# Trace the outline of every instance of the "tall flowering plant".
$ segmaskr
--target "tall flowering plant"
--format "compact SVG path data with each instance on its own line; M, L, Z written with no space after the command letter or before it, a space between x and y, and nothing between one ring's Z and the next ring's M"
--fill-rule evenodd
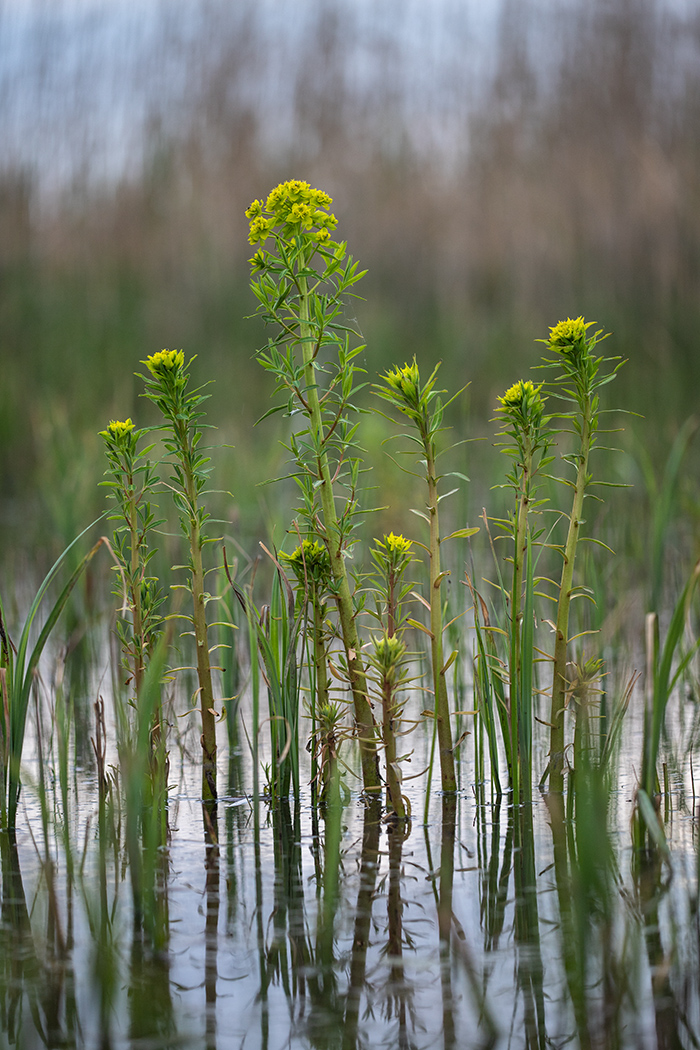
M574 576L577 548L582 531L584 501L590 494L592 479L589 469L590 455L596 446L600 423L599 390L614 379L623 362L621 358L609 358L597 353L596 347L607 337L600 329L589 336L588 331L596 322L586 322L582 316L567 319L550 328L549 339L543 340L552 356L544 359L545 366L558 372L550 387L572 408L561 416L574 438L573 449L562 458L573 468L574 479L563 479L574 490L565 543L559 549L563 559L556 619L550 718L550 752L548 770L550 791L559 794L563 789L564 745L564 717L568 688L567 677L569 614L572 598L575 594Z
M376 387L376 393L407 418L413 431L409 439L418 449L427 487L426 513L418 512L429 525L429 545L420 544L429 554L429 576L430 636L434 693L434 715L440 756L442 791L456 791L456 781L446 673L451 661L443 661L443 606L441 585L449 573L441 568L441 546L446 540L457 536L465 538L476 533L478 529L461 529L445 537L440 533L439 504L444 495L439 495L439 485L444 476L438 471L439 437L444 428L443 423L445 405L436 386L437 367L426 381L421 379L419 368L414 357L413 363L392 369L382 377L383 383ZM466 480L454 471L453 475Z
M308 540L322 542L328 553L330 575L329 592L336 605L361 754L364 790L375 793L380 790L376 727L369 699L367 675L358 633L355 608L346 563L359 511L356 495L361 463L355 440L358 413L353 401L362 384L358 356L365 347L355 344L354 331L343 322L344 299L362 276L357 263L347 256L346 244L332 239L338 221L329 210L332 201L328 194L300 180L290 180L275 187L264 202L256 199L245 212L250 222L250 243L258 247L251 261L251 287L258 301L258 312L273 331L267 345L258 352L258 361L275 379L275 393L283 396L272 412L283 410L294 419L303 419L303 426L292 433L289 445L301 498L299 530Z
M203 802L214 807L217 797L216 756L216 722L206 607L211 598L205 588L203 549L209 540L206 534L206 523L209 517L202 499L209 475L210 458L201 444L203 433L201 404L207 399L200 388L191 390L189 386L191 360L186 363L183 351L165 349L150 356L144 361L149 375L144 376L146 397L156 404L164 419L164 441L171 469L169 484L175 506L179 513L181 529L189 544L189 560L187 566L189 581L187 588L192 595L193 609L191 617L187 617L192 626L196 646L198 686L202 725L201 743L203 751Z
M542 385L534 385L530 380L519 380L500 397L498 408L502 451L512 458L512 467L506 478L506 485L514 490L515 510L512 516L499 523L513 540L513 569L510 596L509 664L510 711L510 747L505 749L509 757L511 784L516 797L522 792L529 799L531 788L532 692L533 565L531 547L531 511L542 504L536 498L536 478L539 471L553 461L547 453L553 437L549 428L550 418L545 415L545 400L541 393Z

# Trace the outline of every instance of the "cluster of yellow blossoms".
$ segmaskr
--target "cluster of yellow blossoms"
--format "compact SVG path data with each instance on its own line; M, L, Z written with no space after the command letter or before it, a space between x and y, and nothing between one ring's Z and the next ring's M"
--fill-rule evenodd
M130 418L124 421L110 421L107 432L107 434L117 441L134 430L134 424Z
M305 233L318 244L330 240L331 232L337 225L337 218L327 210L333 199L324 191L312 188L309 183L298 180L290 180L280 184L271 191L265 203L260 200L254 200L245 213L250 222L249 242L253 245L264 242L276 229L285 240Z

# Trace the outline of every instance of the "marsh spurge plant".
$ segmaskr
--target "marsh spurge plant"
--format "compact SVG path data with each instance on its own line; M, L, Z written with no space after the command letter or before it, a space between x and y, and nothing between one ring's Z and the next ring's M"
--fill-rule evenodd
M356 622L356 613L346 563L358 514L356 499L360 462L354 443L357 424L353 399L359 387L357 357L364 347L353 345L353 331L341 322L343 298L363 276L351 258L346 258L346 245L330 238L338 220L328 210L332 202L328 194L295 179L275 187L264 202L256 199L245 212L250 221L250 243L259 246L253 258L251 287L259 302L258 312L275 333L258 353L258 361L275 378L275 393L284 394L284 402L271 411L285 410L291 417L304 420L304 427L292 434L289 446L294 462L293 472L302 496L299 527L303 538L321 542L328 551L330 567L329 590L336 605L360 748L364 789L377 794L381 787L377 755L377 732L369 699L367 675Z
M466 528L458 530L445 537L441 536L439 518L439 502L447 494L439 495L439 483L445 477L438 472L437 461L439 453L438 440L443 430L444 410L459 394L443 405L440 397L441 391L435 389L437 367L426 381L422 383L415 357L413 362L389 371L383 378L383 385L376 388L376 392L409 419L415 432L407 436L418 449L427 485L426 512L416 511L429 525L429 546L419 544L429 554L429 576L430 636L434 694L434 714L440 755L442 791L456 791L456 785L452 734L446 678L446 672L451 661L445 662L443 658L443 606L441 584L450 573L441 569L441 545L448 539L457 537L466 538L476 533L478 528ZM453 471L452 475L467 481L463 475Z
M513 465L506 482L514 491L516 504L513 516L499 523L513 540L513 569L510 596L509 650L510 722L510 747L506 747L506 753L510 755L510 778L515 797L521 791L530 798L532 725L534 580L532 542L539 534L531 531L531 512L539 508L543 502L535 499L535 480L539 471L553 461L546 453L553 438L548 428L550 420L544 413L544 400L541 394L542 383L537 387L530 381L519 380L499 398L499 411L502 424L503 451L513 459Z
M165 419L165 443L172 471L169 488L180 517L180 525L189 547L189 587L193 602L192 617L184 617L191 623L196 644L198 688L202 724L203 776L202 787L204 804L214 805L217 797L216 756L216 719L206 609L211 596L206 592L203 559L203 546L209 541L204 528L209 517L201 498L208 480L210 459L201 445L203 433L200 407L206 399L200 388L188 390L190 360L186 365L183 351L166 350L151 355L145 362L151 377L145 377L145 396L155 403Z
M387 805L397 822L407 820L407 811L402 790L402 761L408 759L411 755L398 755L397 738L406 734L402 724L405 691L409 683L405 662L407 648L403 638L408 621L404 611L404 605L413 585L405 580L405 573L413 558L411 541L392 532L381 540L377 539L371 553L375 568L370 581L376 604L375 616L384 630L379 637L373 636L369 660L374 672L382 710L382 738L385 756L387 795Z
M600 418L598 390L614 379L623 362L620 358L608 358L594 354L596 346L606 337L600 329L588 337L587 331L595 322L585 322L583 317L560 322L550 329L550 338L544 341L554 357L545 360L545 365L559 373L552 384L557 395L572 405L572 409L561 417L570 424L574 440L574 449L562 457L575 469L575 479L561 478L563 482L574 490L566 540L560 550L563 560L556 618L550 717L550 752L548 769L542 779L549 773L549 789L558 794L563 790L564 745L564 714L567 697L567 675L569 616L572 598L578 593L574 586L574 572L577 548L581 536L584 502L592 482L589 466L589 457L596 444ZM603 366L612 366L603 372Z
M138 698L148 663L162 630L162 617L159 610L164 601L158 579L148 574L148 566L156 551L150 544L151 535L164 521L157 519L150 498L157 479L156 466L147 458L154 445L140 449L139 444L146 431L137 429L130 418L125 421L111 421L106 430L101 432L109 465L109 478L101 484L110 489L110 496L117 506L109 520L117 522L113 537L113 546L119 577L114 593L122 602L117 627L125 666L134 697ZM159 704L154 714L153 735L159 734Z

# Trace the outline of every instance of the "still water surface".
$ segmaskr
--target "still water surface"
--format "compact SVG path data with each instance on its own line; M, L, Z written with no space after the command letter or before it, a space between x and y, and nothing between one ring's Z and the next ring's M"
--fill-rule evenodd
M700 1045L700 1016L695 828L691 808L675 790L667 816L671 860L634 855L630 830L635 787L635 739L624 754L605 811L581 809L578 822L556 820L537 791L532 806L512 808L508 796L493 800L490 784L476 784L469 749L462 770L462 788L454 800L432 791L427 823L423 815L424 781L409 782L414 816L409 830L391 829L378 810L349 794L341 813L315 814L307 794L299 803L255 804L239 789L250 774L241 761L221 762L218 820L218 846L205 844L197 764L184 761L171 775L168 846L160 854L148 925L135 930L129 867L120 832L99 837L95 777L89 772L76 774L72 816L72 873L62 844L60 808L51 795L46 838L29 762L16 850L3 838L0 992L0 1047L164 1048L321 1048L622 1047L688 1047Z

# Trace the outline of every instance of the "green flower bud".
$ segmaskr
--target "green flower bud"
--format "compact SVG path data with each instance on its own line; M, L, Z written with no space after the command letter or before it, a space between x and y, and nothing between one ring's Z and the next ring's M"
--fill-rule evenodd
M397 670L400 666L406 651L406 645L395 635L390 635L385 632L382 636L373 638L374 652L374 663L386 679L393 679Z
M316 584L326 583L330 578L330 559L326 547L318 541L311 541L307 539L289 555L284 552L280 552L280 558L288 563L294 572L299 582L303 584L307 579Z
M541 425L544 413L544 400L540 393L543 384L536 386L530 381L519 380L498 398L500 405L499 410L507 416L519 427L524 430L537 430Z
M587 354L588 348L586 337L586 330L596 322L585 322L583 316L573 319L567 319L550 328L550 335L548 343L550 349L562 355L576 365Z

